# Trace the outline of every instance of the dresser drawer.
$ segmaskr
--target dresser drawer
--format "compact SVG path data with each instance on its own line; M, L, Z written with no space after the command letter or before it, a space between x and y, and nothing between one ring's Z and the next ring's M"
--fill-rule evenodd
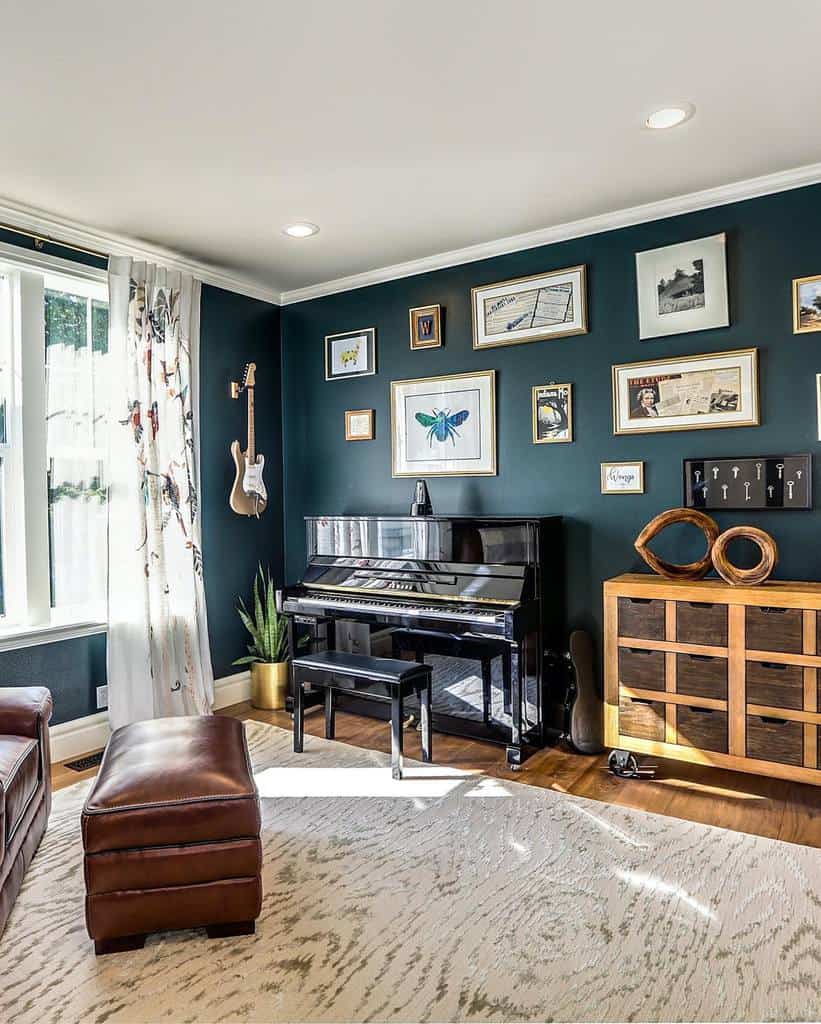
M676 602L676 638L678 642L713 646L726 647L728 640L728 610L726 605L718 604L687 602Z
M665 704L660 701L648 701L631 698L622 698L619 707L619 728L620 734L636 738L663 742L665 738Z
M797 766L803 766L803 722L766 717L748 715L746 720L747 734L747 757Z
M725 700L727 699L728 672L728 663L726 658L695 655L678 654L676 658L676 692L683 694Z
M626 648L619 648L619 681L621 685L633 688L665 691L665 655L663 651L654 651Z
M659 600L623 597L618 599L618 635L624 637L631 637L652 640L665 640L665 602Z
M746 666L746 699L748 704L757 704L769 707L802 710L804 702L803 671L802 666L749 661Z
M801 608L776 608L751 606L746 608L746 646L748 650L766 650L778 652L800 654L803 650L803 614Z
M676 711L677 742L681 745L689 746L716 752L728 753L728 719L725 711L678 705Z

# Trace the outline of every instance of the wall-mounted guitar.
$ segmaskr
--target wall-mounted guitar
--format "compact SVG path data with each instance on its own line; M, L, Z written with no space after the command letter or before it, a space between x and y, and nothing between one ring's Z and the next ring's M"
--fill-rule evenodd
M236 474L230 497L230 506L234 512L240 515L259 517L265 510L268 502L266 489L262 477L265 457L255 451L254 408L255 378L256 366L253 362L245 365L241 383L231 381L231 397L237 400L244 391L247 396L247 449L243 452L237 439L231 445L231 453L235 464Z

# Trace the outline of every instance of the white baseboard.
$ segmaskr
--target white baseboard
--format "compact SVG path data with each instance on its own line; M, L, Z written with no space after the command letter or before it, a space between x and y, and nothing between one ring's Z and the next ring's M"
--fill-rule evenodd
M52 762L58 762L81 757L106 745L111 732L107 712L103 711L92 715L53 726L50 730ZM251 690L250 671L246 671L215 680L215 691L214 710L218 710L250 699Z

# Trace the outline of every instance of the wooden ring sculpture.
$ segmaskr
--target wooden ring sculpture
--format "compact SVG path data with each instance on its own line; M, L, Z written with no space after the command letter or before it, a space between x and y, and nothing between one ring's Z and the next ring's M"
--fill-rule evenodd
M772 574L778 561L778 550L776 542L766 531L750 526L737 526L724 531L714 542L712 550L712 562L719 575L730 585L758 585L766 581ZM747 539L757 545L761 553L761 557L757 565L749 569L741 569L731 563L727 554L728 545L736 538Z
M659 575L674 580L698 580L704 578L710 570L713 564L711 556L713 545L719 535L719 527L713 519L697 509L685 508L678 508L662 512L648 523L635 540L634 545L641 558ZM707 551L700 560L687 564L677 564L668 562L662 559L649 549L648 543L670 525L679 522L691 523L701 529L707 541Z

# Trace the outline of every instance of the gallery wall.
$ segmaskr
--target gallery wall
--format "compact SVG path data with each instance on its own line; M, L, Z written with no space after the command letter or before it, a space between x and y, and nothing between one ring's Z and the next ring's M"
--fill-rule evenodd
M821 186L813 186L471 263L287 306L282 309L286 580L298 579L305 563L304 515L327 513L407 513L412 498L413 480L391 478L390 381L496 368L498 476L429 479L435 512L473 514L561 514L564 518L564 550L549 553L548 561L565 562L567 625L591 629L598 644L601 634L601 581L619 573L646 569L632 548L640 528L659 511L682 504L682 459L696 457L818 452L814 374L821 369L821 334L792 334L791 280L821 272ZM622 436L612 435L611 365L749 347L760 349L761 426ZM635 253L726 231L731 327L639 341ZM472 347L471 287L577 265L587 265L590 333L578 336L474 351ZM782 551L777 578L821 579L818 512L716 513L722 527L748 521L773 533ZM531 444L531 386L551 381L574 384L575 443ZM373 326L377 333L377 374L348 380L325 382L324 335ZM434 303L445 308L445 344L440 349L410 351L408 309ZM645 461L646 491L643 495L601 495L600 462L635 460ZM376 436L372 442L345 442L344 410L375 408ZM678 528L657 549L669 558L687 560L702 554L699 538Z
M258 561L280 578L283 564L281 484L282 462L281 435L280 327L278 306L204 284L201 303L200 446L204 576L213 668L217 679L239 671L230 662L245 653L244 630L234 610L238 594L248 595ZM96 713L96 687L106 682L106 646L104 633L92 636L0 652L0 686L35 684L49 686L54 698L53 725ZM246 444L246 402L229 399L229 381L238 378L246 361L257 362L256 438L258 451L266 455L265 479L271 498L268 510L260 520L240 518L228 508L228 496L233 479L233 466L228 447L235 438ZM49 246L47 250L58 256L102 267L104 261L81 257L70 250ZM0 233L0 241L28 248L19 236Z

